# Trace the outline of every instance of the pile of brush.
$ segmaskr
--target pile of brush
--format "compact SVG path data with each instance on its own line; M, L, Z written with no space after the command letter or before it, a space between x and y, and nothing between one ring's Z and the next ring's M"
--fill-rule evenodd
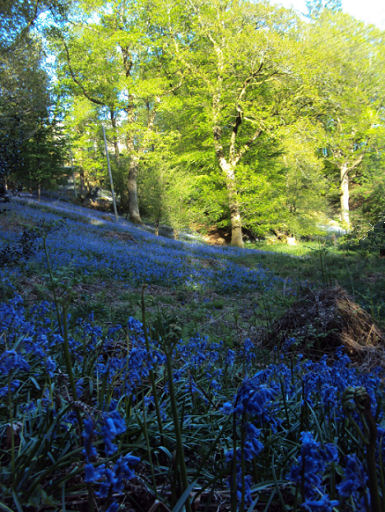
M294 350L314 359L318 358L325 354L332 356L336 348L343 345L353 361L370 368L380 365L385 367L385 336L375 324L372 318L362 307L352 300L344 289L338 286L317 290L307 289L302 292L300 297L279 320L275 322L266 339L268 345L279 347L286 350Z

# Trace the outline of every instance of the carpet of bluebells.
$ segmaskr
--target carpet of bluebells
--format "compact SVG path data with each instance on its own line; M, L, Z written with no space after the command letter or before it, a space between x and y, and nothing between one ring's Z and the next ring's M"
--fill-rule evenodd
M200 336L184 340L180 338L180 328L171 314L162 313L147 327L144 304L142 321L129 317L124 324L99 326L92 317L73 318L69 304L44 301L28 305L18 294L0 302L0 509L8 511L177 511L305 511L316 512L383 511L385 499L384 453L385 449L383 371L359 372L340 348L332 360L310 361L288 350L295 340L288 340L282 352L274 351L271 364L261 367L254 341L247 339L236 349ZM69 263L80 272L109 271L119 279L138 283L167 282L169 286L219 286L230 289L237 287L270 287L273 277L264 271L248 271L226 259L227 251L155 238L132 227L133 245L103 239L104 224L95 226L67 219L49 232L47 240L53 273ZM3 287L10 288L18 272L44 265L44 253L38 245L32 255L2 271ZM18 213L36 224L57 222L57 215L25 207L17 207ZM218 266L213 269L193 263L200 258L218 257ZM4 234L3 240L13 243L12 233Z
M261 267L257 269L249 269L230 260L241 253L240 249L225 247L221 248L194 243L188 243L154 235L123 221L117 224L112 221L106 220L101 212L93 211L86 216L84 207L66 214L72 217L63 219L61 212L45 211L22 204L13 204L8 215L15 215L34 226L40 226L49 233L47 237L48 250L52 256L51 261L54 272L70 266L77 274L104 276L115 279L132 286L148 283L172 287L185 287L189 289L215 289L221 292L231 292L245 290L261 290L271 287L277 278ZM26 263L26 269L45 268L46 264L45 253L40 245L35 253ZM18 232L11 231L0 235L0 249L18 238ZM120 235L124 238L110 237L112 233ZM213 257L217 263L212 265ZM124 239L125 235L131 238Z

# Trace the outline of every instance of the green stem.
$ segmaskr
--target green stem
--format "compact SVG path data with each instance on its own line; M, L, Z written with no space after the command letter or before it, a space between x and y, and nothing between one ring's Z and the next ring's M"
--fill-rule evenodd
M281 502L282 510L284 511L288 510L280 488L279 485L276 474L275 468L275 464L274 453L272 457L272 462L271 466L273 477L280 502ZM297 510L298 498L298 484L296 487L295 504L294 512L295 511Z
M9 374L8 379L8 395L9 417L10 434L11 444L11 466L12 486L14 485L15 471L16 466L15 465L15 440L14 423L13 402L11 392L11 377Z
M71 357L69 343L67 313L67 309L66 305L63 305L62 310L62 316L60 310L59 301L56 290L56 285L53 274L52 268L46 243L46 237L43 237L43 244L50 280L56 311L59 329L63 337L64 356L67 373L69 378L71 391L73 400L75 403L77 400L77 394L72 362ZM91 485L87 483L88 499L88 505L91 512L95 511L95 497ZM81 438L82 424L82 420L80 412L74 402L73 407L77 419L79 432L79 438Z
M51 264L47 247L46 242L46 236L44 236L43 239L43 246L46 259L47 263L47 266L49 274L50 282L54 300L57 317L58 325L61 334L63 335L63 330L60 311L59 302L56 291L56 285L53 274Z
M284 407L287 425L287 428L290 429L290 421L289 416L287 403L285 390L284 388L284 384L282 379L280 379L280 384L282 396Z
M147 422L146 407L145 402L145 398L143 395L142 405L143 403L143 424L142 426L145 437L147 451L150 465L151 473L151 478L152 480L155 497L158 501L159 498L157 490L155 475L154 466L152 458L151 448L148 430Z
M245 504L245 475L246 469L245 452L246 430L246 415L243 411L242 417L241 430L241 501L240 512L244 512Z
M187 489L188 485L187 472L184 455L184 449L177 408L177 403L173 381L171 357L172 348L165 350L166 356L166 362L170 397L170 401L173 418L176 439L177 459L179 463L179 466L183 491ZM186 512L192 512L191 505L189 497L186 501Z
M150 367L149 371L152 390L157 420L160 436L161 444L164 445L163 426L161 416L158 396L156 386L154 370ZM144 292L146 285L143 285L142 288L141 302L142 314L142 321L143 329L145 340L147 355L149 359L150 356L150 347L146 323L146 316L144 296Z
M368 483L370 492L371 502L371 512L381 512L381 504L378 489L378 485L376 467L376 453L375 455L376 448L377 428L376 423L372 415L370 410L366 410L369 427L369 442L366 454L368 470Z
M233 454L231 466L231 512L237 512L237 466L236 458L237 440L236 418L236 414L234 411L233 416L233 430L232 434L233 446Z
M201 473L202 468L206 465L206 463L213 452L219 441L223 435L225 430L225 427L229 421L231 417L230 414L222 428L220 428L219 433L213 442L210 448L204 457L196 471L193 480L197 480Z
M69 378L72 395L74 401L77 401L77 394L75 381L73 372L73 368L71 356L70 352L68 331L67 314L67 310L66 306L63 306L63 338L64 356L66 367L67 373ZM81 426L81 418L79 423Z
M379 461L380 479L382 494L383 497L385 497L385 481L384 474L383 455L382 457L383 449L383 438L381 438L381 440L379 444ZM382 505L382 512L385 512L385 501L383 498Z

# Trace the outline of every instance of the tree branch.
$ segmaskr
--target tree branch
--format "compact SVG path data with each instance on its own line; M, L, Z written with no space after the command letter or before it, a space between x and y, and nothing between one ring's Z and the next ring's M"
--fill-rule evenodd
M263 130L259 128L254 133L249 140L238 152L234 160L234 164L236 165L250 148L258 138L262 135L263 131Z
M265 62L262 61L259 66L259 68L245 79L237 99L236 104L236 109L237 113L232 129L230 140L230 145L229 152L230 160L233 160L237 158L235 155L235 149L236 139L239 128L242 123L244 116L243 108L241 106L241 102L246 94L247 88L252 81L261 71Z
M352 170L359 165L362 161L364 157L365 153L362 153L353 163L349 168L349 171Z
M73 81L78 86L85 97L90 101L95 104L97 104L101 106L106 106L106 104L100 100L91 96L86 90L83 85L77 77L73 69L71 64L71 60L69 50L65 40L62 37L62 41L65 49L68 67Z
M124 47L120 46L121 51L123 60L123 65L125 72L126 79L130 76L132 67L133 65L133 61L130 53L128 49L128 47Z

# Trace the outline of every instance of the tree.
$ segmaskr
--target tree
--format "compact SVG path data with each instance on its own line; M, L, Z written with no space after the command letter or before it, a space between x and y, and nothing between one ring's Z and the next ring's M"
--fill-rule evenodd
M66 143L62 131L54 121L43 119L35 128L34 135L24 142L23 147L23 160L22 164L11 176L12 181L23 185L32 190L37 190L38 198L40 200L41 189L55 188L65 175L65 170L63 166L63 161L66 154Z
M24 38L28 36L32 28L38 20L41 14L49 12L56 20L64 17L68 8L68 0L2 0L0 11L0 53L12 52Z
M379 33L340 13L340 2L309 2L316 23L301 23L291 11L270 6L266 3L237 0L129 0L121 1L83 0L76 3L70 23L56 31L52 40L59 54L59 76L62 90L72 106L66 122L76 135L73 139L75 156L90 179L103 179L102 155L99 149L100 123L104 122L113 153L112 164L123 207L127 207L132 220L140 223L138 188L146 216L178 225L187 218L204 224L231 225L232 245L242 246L242 227L251 228L259 235L274 227L288 232L307 233L316 224L315 213L326 211L326 190L338 185L341 191L341 210L344 223L349 224L349 187L352 179L357 182L372 151L378 144L377 128L381 124L382 78L379 62L383 44ZM177 215L177 196L188 213ZM93 152L84 152L84 146L93 146ZM320 175L321 161L325 163L325 173ZM312 194L318 197L312 206Z
M362 167L365 157L375 150L376 134L383 124L382 113L384 101L382 66L383 44L381 34L374 26L369 27L345 14L324 12L320 17L317 25L312 26L308 33L312 59L308 61L309 68L314 68L310 78L318 92L318 112L315 117L323 124L324 135L320 140L320 150L330 171L336 170L338 174L340 194L340 218L346 228L350 230L350 182L358 170Z
M104 185L107 179L101 128L100 127L99 111L96 105L90 102L83 96L77 96L72 99L72 103L67 109L65 120L65 132L71 151L72 164L80 176L79 192L80 198L84 198L91 188Z
M54 117L51 112L52 100L48 74L43 68L44 55L41 38L36 34L32 34L31 29L38 19L41 13L49 11L56 16L63 15L65 10L64 0L3 0L0 14L0 173L6 183L10 175L11 180L32 185L31 179L39 189L43 181L52 180L54 174L60 172L64 148Z
M187 0L178 2L164 2L156 7L158 17L167 26L168 46L185 77L184 86L179 92L184 98L183 108L189 112L189 129L193 131L197 139L204 139L204 151L212 151L227 191L227 201L231 224L233 246L242 246L242 214L237 176L240 165L262 139L268 137L279 126L286 122L284 118L296 80L292 68L298 46L294 33L296 21L288 11L260 3L218 0L211 2L203 0Z
M282 128L280 135L282 150L281 160L285 167L285 176L284 189L278 198L279 202L276 207L279 217L276 224L284 233L300 237L320 233L319 225L323 223L330 211L327 198L328 186L326 178L323 172L323 160L316 155L317 143L322 133L322 128L318 125L313 123L311 118L305 117L299 117L295 123Z
M13 48L13 52L2 52L0 58L0 172L6 182L10 175L12 180L31 184L31 180L33 176L38 186L43 182L43 176L52 175L61 168L62 152L62 144L54 120L50 118L50 111L51 99L49 91L49 82L47 74L42 68L41 64L43 55L41 44L37 37L26 34Z
M115 148L115 162L119 162L118 140L124 141L128 155L128 169L124 170L121 166L126 160L122 159L119 167L125 184L121 191L121 204L128 209L132 221L141 222L137 189L137 181L141 160L154 143L153 130L156 114L160 104L166 82L162 81L156 66L160 67L159 56L154 49L146 19L146 2L111 2L105 8L105 1L81 2L82 11L75 11L75 22L65 31L55 32L56 44L60 49L61 72L61 80L70 95L82 95L99 108L100 118L110 123L111 130L110 134Z

